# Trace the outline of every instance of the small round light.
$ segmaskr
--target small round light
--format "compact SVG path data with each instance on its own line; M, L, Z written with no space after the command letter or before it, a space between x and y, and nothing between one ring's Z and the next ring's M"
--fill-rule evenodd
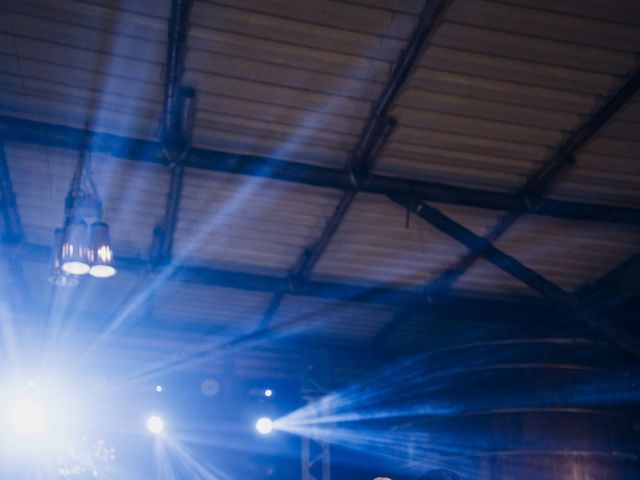
M270 389L265 389L264 392L264 396L267 397L272 397L273 393L274 392Z
M70 261L62 264L62 270L66 273L74 275L85 275L90 272L90 267L87 263L79 261Z
M157 416L151 416L147 421L147 427L150 432L154 434L158 434L162 432L164 429L164 423L161 417Z
M89 270L89 274L94 277L101 278L108 278L113 276L117 273L116 269L112 266L108 265L92 265Z
M270 418L266 417L261 417L261 418L257 420L255 427L258 432L263 435L266 435L272 432L273 428L273 422Z
M163 387L162 385L158 385L155 387L155 391L159 393L161 393L163 391Z

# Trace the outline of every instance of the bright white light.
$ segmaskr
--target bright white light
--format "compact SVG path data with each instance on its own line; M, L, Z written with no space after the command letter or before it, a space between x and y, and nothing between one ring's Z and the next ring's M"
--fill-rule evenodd
M273 395L273 391L270 389L265 389L264 394L265 397L271 397Z
M155 391L159 393L163 391L163 387L162 385L158 385L155 387Z
M256 429L260 434L265 435L266 435L272 432L273 428L273 422L270 418L266 417L262 417L256 421Z
M148 430L152 433L157 434L161 433L164 429L164 423L161 417L157 416L151 416L147 421L147 426Z
M62 270L68 274L79 275L84 275L88 274L90 270L90 266L86 263L81 261L69 261L62 264Z
M99 278L108 278L116 275L117 271L113 266L109 265L94 265L90 267L89 274L92 276Z
M24 396L12 399L5 413L5 417L9 426L13 433L22 436L41 436L47 433L49 424L48 413L46 409L38 400Z
M0 451L9 452L14 458L38 455L57 451L68 447L70 442L76 435L85 415L85 411L82 402L82 395L77 394L71 397L65 393L71 390L52 385L46 378L37 382L6 379L0 387Z

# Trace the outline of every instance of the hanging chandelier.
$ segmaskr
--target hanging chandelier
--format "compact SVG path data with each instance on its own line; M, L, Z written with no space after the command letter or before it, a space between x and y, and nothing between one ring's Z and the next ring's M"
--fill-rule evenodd
M108 224L102 220L102 203L91 175L90 158L83 147L80 152L76 168L65 201L65 218L63 228L54 230L53 261L50 283L59 286L71 286L77 284L77 277L89 274L94 277L103 278L113 277L117 273L114 264L114 255L111 247Z

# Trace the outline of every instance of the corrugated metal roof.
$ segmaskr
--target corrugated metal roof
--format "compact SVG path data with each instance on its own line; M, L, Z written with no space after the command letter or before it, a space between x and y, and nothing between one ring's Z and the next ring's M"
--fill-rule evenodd
M569 131L581 125L587 116L620 81L634 65L633 49L628 48L639 36L637 29L601 21L574 18L535 7L514 6L504 2L458 0L452 3L445 16L445 21L435 34L408 88L400 98L394 113L399 119L399 124L380 162L380 171L390 174L421 178L493 190L516 190L526 182L528 175L550 156Z
M637 63L636 52L640 39L640 7L633 2L525 0L452 0L391 112L398 124L375 164L375 173L494 191L515 193L620 86ZM193 8L184 81L199 92L193 145L211 150L258 155L342 168L357 144L375 101L383 90L417 22L424 1L398 0L295 2L288 0L197 0ZM0 114L74 126L136 138L158 139L170 1L128 0L115 5L102 0L28 0L0 5ZM342 192L259 177L232 175L187 168L173 252L176 263L287 277L307 249L314 246L339 201ZM374 286L393 285L417 290L457 263L468 249L412 215L407 228L405 211L384 196L359 193L310 278ZM640 233L636 228L524 215L495 245L569 291L596 279L638 251ZM637 172L640 103L636 97L576 155L576 163L548 193L554 199L640 207L640 176ZM117 255L146 259L153 229L163 217L169 182L168 167L95 155L92 162ZM74 168L75 152L9 143L5 148L28 244L50 246L53 229L62 223L64 197ZM153 297L153 313L161 320L226 327L231 332L249 332L257 327L271 299L270 294L172 282L161 285ZM287 332L357 342L369 340L393 317L393 310L286 295L273 324L309 317L309 324ZM479 259L452 287L455 295L535 295L533 291L491 264ZM486 236L507 212L440 204L436 207L480 236ZM396 345L431 335L412 319ZM141 280L120 275L112 297L122 299ZM82 285L91 304L108 307L105 294ZM37 291L49 288L29 273Z
M514 256L530 267L567 290L573 290L604 275L635 253L640 250L640 229L629 226L617 226L605 225L594 222L581 222L556 219L540 216L527 215L495 243L497 247Z
M186 324L194 323L209 327L213 333L221 329L225 335L232 335L249 332L256 329L270 298L267 293L249 292L240 290L198 285L186 285L173 282L161 282L153 292L153 316L169 323Z
M333 209L339 193L334 190L322 189L262 178L245 177L187 169L175 242L175 256L183 257L182 262L220 266L236 270L259 270L284 276L305 247L314 241Z
M288 335L302 334L330 338L340 341L347 341L364 342L373 336L392 318L394 310L389 308L345 302L332 302L315 298L299 296L286 296L272 324L278 329L281 334Z
M302 8L292 8L288 1L251 2L231 1L227 2L195 2L193 16L193 43L187 59L186 81L195 84L201 94L200 112L195 144L212 148L291 159L298 161L341 166L354 146L374 99L379 95L391 66L416 22L416 15L369 6L330 1L320 4L308 3Z

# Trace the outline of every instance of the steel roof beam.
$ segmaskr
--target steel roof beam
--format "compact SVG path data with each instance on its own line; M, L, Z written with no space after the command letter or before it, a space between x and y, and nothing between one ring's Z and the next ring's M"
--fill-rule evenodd
M578 220L640 225L640 209L597 204L540 199L534 206L521 194L487 191L432 182L372 174L366 183L359 179L359 191L387 195L393 194L408 195L426 201L477 207L502 211L508 211ZM267 157L191 148L184 166L210 171L274 179L300 184L349 191L353 186L350 175L344 170ZM7 141L50 147L77 150L81 144L84 133L83 129L4 116L0 116L0 136ZM161 143L92 131L90 151L120 159L161 165L165 165Z
M173 265L162 280L185 284L196 284L276 294L282 292L292 295L340 301L347 301L377 305L402 305L409 301L416 302L424 298L422 294L414 290L382 286L375 287L342 282L310 280L303 285L296 287L285 277L185 265ZM51 247L29 244L23 244L17 255L17 259L44 263L50 261ZM117 257L116 261L118 269L124 272L139 274L148 270L148 263L140 258ZM527 297L510 297L488 296L483 299L478 299L479 302L496 302L514 305L540 305L548 303ZM467 297L458 296L463 299Z

